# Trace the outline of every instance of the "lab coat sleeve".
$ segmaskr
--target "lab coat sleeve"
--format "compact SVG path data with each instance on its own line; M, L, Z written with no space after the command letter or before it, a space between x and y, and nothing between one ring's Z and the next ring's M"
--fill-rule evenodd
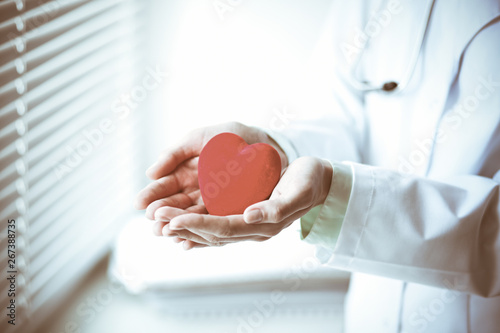
M315 207L301 218L301 239L309 243L332 249L333 250L340 232L342 224L347 208L352 186L352 171L350 166L338 163L332 163L333 173L329 194L325 200L324 204Z
M412 176L405 176L390 170L353 163L353 184L349 202L338 240L333 250L323 247L318 250L319 259L334 267L444 288L452 288L486 297L500 295L500 228L499 175L494 179L472 176L453 177L445 182L439 182ZM328 218L314 223L329 223Z

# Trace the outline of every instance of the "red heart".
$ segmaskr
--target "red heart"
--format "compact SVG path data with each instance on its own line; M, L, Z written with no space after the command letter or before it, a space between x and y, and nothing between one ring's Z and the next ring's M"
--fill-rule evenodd
M202 197L208 212L213 215L222 216L236 214L242 214L247 207L257 202L268 199L279 180L281 171L281 160L277 151L270 145L263 143L249 145L238 135L231 133L222 133L215 136L205 145L200 154L198 164L198 179Z

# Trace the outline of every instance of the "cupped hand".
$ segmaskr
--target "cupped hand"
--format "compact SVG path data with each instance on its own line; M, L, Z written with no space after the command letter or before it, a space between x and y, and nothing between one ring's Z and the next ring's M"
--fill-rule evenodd
M164 207L156 209L155 218L160 221L170 222L156 225L157 233L161 232L165 236L173 237L176 242L184 241L184 249L205 246L220 246L230 243L248 240L259 241L264 241L276 235L291 224L292 222L306 214L312 208L323 203L329 191L333 170L329 162L314 157L304 157L296 160L287 168L269 199L250 206L246 209L243 215L219 216L214 216L196 212L191 212L179 207Z
M178 209L184 213L208 214L201 196L198 181L198 157L205 144L215 135L225 132L230 132L239 135L249 144L261 142L267 143L276 148L281 157L283 169L287 164L287 158L281 148L262 130L235 122L198 129L188 134L179 145L164 152L155 163L146 171L146 175L154 181L137 194L135 205L136 209L146 209L146 217L153 220L158 220L156 217L158 209L162 207L167 208ZM163 218L159 223L155 224L154 229L155 234L161 235L161 229L169 221Z

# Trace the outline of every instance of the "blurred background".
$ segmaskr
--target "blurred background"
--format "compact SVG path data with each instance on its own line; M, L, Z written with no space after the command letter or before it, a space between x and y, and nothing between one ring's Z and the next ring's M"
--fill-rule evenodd
M321 266L314 258L314 248L300 241L296 223L274 239L263 243L242 243L221 248L184 251L170 240L151 236L151 222L133 209L134 195L149 182L143 173L162 151L193 128L233 120L273 129L283 128L296 117L308 112L294 102L294 92L326 18L331 0L261 0L2 0L0 4L0 194L2 278L0 284L1 332L162 332L302 332L307 329L317 332L340 332L342 328L342 305L349 275ZM15 298L16 309L15 326L7 324L7 304ZM9 294L9 272L15 272L15 296ZM7 224L15 224L15 238L8 235Z

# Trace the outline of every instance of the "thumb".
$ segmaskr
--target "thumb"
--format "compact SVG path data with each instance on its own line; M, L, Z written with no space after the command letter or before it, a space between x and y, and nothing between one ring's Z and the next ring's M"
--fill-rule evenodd
M243 216L246 223L257 223L261 222L268 223L278 223L284 220L298 211L303 209L306 205L301 202L301 196L279 196L279 197L257 203L248 207L245 211Z
M146 171L146 175L151 179L155 180L165 176L174 171L177 167L179 165L190 158L198 156L203 146L203 136L192 134L186 138L175 148L163 152L155 163Z

